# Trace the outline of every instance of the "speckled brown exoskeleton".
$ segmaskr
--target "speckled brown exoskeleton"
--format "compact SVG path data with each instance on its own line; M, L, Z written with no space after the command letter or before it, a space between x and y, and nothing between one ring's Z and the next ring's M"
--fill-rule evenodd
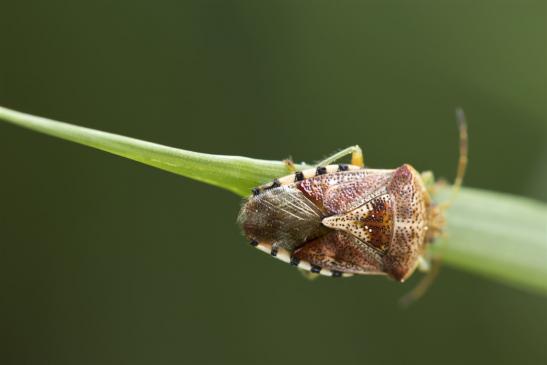
M431 198L433 187L430 173L421 174L408 163L394 169L377 169L365 168L360 148L356 146L342 151L320 163L316 167L295 172L253 189L252 194L244 204L239 215L239 222L252 245L276 258L307 271L332 277L349 276L356 274L371 275L386 275L400 282L405 281L418 267L427 268L427 246L443 232L445 204L435 204ZM467 131L462 112L458 117L460 133L460 156L457 175L454 185L454 193L461 186L467 162ZM332 164L348 153L352 155L352 164Z

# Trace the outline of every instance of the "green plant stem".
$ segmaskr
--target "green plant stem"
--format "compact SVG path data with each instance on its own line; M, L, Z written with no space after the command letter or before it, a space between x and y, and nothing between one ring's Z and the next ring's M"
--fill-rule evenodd
M447 212L447 239L442 241L436 248L442 255L447 264L524 289L547 294L547 208L546 204L515 196L467 188L463 188L455 203ZM19 126L122 156L148 165L223 188L242 196L247 196L253 187L288 173L287 167L283 161L268 161L236 156L221 156L188 151L43 118L0 107L0 119ZM300 170L304 165L296 165Z
M440 243L439 247L445 263L459 268L477 273L490 278L505 282L513 286L541 292L547 295L547 204L516 196L469 188L463 188L453 206L447 210L447 239Z

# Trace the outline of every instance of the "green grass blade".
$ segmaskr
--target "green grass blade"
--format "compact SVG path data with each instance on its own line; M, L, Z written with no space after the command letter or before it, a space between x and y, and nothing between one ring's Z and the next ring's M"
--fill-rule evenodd
M455 203L447 212L447 239L438 246L447 264L525 289L547 294L547 204L509 195L464 188ZM43 133L99 149L177 174L227 189L241 196L249 195L250 188L288 173L284 162L260 160L235 156L223 156L192 152L60 122L23 113L0 107L0 120Z
M281 161L261 160L235 156L214 155L183 150L119 135L78 126L28 114L0 107L0 119L13 124L46 134L108 152L164 170L226 189L243 196L248 195L253 187L270 180L274 176L287 175L287 166Z

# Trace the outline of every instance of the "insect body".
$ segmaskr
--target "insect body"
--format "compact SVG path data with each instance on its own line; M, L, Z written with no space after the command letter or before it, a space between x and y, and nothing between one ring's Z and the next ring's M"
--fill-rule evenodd
M361 163L360 149L355 148L351 165L320 165L316 168L297 172L277 179L270 183L253 189L253 194L245 203L240 212L239 219L245 234L253 245L279 259L305 270L324 275L336 277L356 274L375 275L385 275L402 282L412 274L426 253L426 245L441 233L444 222L443 209L433 203L422 177L412 166L405 164L395 169L385 170L364 168ZM466 161L466 137L465 126L462 121L460 132L461 137L459 178L460 184Z

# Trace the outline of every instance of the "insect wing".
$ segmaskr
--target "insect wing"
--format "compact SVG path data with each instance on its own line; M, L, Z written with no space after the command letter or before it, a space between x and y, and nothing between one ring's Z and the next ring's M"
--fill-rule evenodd
M324 233L326 228L321 225L323 212L299 190L295 186L291 185L268 190L255 197L251 197L242 208L238 219L247 235L250 239L279 246L291 251L297 246Z
M312 269L321 270L326 269L331 271L335 277L337 273L375 274L378 275L385 274L383 271L381 258L376 252L348 233L340 231L331 231L330 233L309 242L294 252L294 258L308 262L312 265Z

